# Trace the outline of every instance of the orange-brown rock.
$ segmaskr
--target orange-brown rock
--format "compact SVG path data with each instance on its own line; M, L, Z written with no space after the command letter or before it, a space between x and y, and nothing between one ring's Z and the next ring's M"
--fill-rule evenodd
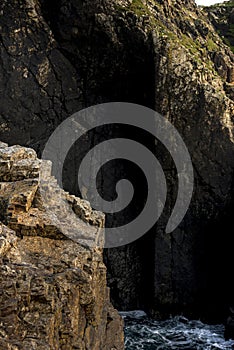
M49 165L42 161L38 160L34 151L19 146L9 147L5 144L0 143L0 250L0 349L23 350L69 350L73 349L88 350L120 350L124 348L123 341L123 327L122 320L109 301L109 291L106 285L106 269L102 257L102 249L95 244L99 230L104 224L104 214L93 211L88 203L66 193L60 190L53 177L49 176L49 170L43 180L43 185L47 186L48 200L46 205L56 210L56 218L58 225L51 219L49 210L43 203L40 192L39 177L43 165ZM82 231L83 235L81 240L75 241L64 235L62 228L66 221L60 225L59 220L63 221L63 208L58 207L63 202L53 203L59 194L79 219L73 228ZM61 216L57 215L61 209ZM70 222L71 229L74 224Z

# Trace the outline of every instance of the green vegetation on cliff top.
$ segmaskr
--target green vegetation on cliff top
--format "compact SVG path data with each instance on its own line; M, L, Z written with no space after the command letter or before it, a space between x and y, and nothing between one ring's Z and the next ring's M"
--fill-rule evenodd
M230 47L233 52L234 52L234 0L229 0L231 1L226 1L222 3L216 4L213 5L208 7L204 7L204 9L210 16L210 18L219 35L220 35L224 42L226 44Z
M167 39L170 43L170 47L184 47L191 55L192 59L196 64L200 64L204 63L207 69L214 74L216 74L213 63L208 57L205 61L203 57L207 56L208 52L213 52L219 49L217 44L216 44L212 35L208 34L206 42L203 46L198 39L194 40L187 34L179 34L170 29L160 20L156 19L152 13L147 5L141 0L133 0L132 3L127 6L123 6L117 5L116 8L119 11L123 13L132 12L138 17L147 17L147 31L153 31L157 30L157 34L163 38ZM159 12L161 9L161 5L155 2L155 7L157 7Z

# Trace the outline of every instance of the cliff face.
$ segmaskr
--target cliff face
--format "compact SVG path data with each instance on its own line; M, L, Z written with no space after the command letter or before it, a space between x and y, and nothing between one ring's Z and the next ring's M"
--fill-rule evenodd
M207 7L204 7L204 11L208 14L210 20L216 29L219 34L223 37L224 42L231 47L232 51L234 51L234 2L231 0L222 3Z
M161 1L127 0L112 0L59 1L55 4L51 1L8 0L1 2L2 43L1 50L1 88L2 100L0 118L1 137L5 142L27 144L40 152L49 135L63 119L80 109L100 102L123 101L138 103L155 109L171 121L182 135L191 155L195 172L195 190L192 203L184 221L172 234L165 234L165 225L174 203L177 179L173 174L173 161L165 155L165 149L154 150L162 164L168 180L168 192L167 207L159 223L142 239L126 247L106 251L108 278L113 300L118 308L128 308L145 307L153 313L187 310L204 316L223 314L233 295L229 277L232 272L232 249L233 239L231 234L233 193L233 104L234 60L232 52L215 31L204 11L199 10L193 1L165 0ZM90 144L94 144L107 135L105 129L101 136L98 132L78 147L78 153L82 155ZM148 141L143 135L131 131L127 136L151 147L155 140ZM66 188L75 193L79 193L73 181L67 181ZM116 178L108 173L107 189L103 188L104 193L110 191L109 183ZM71 179L76 178L76 165L69 171ZM127 170L132 178L136 177L130 166ZM143 189L139 180L136 189ZM112 218L107 215L107 221L111 223Z
M102 249L93 247L86 242L96 238L90 237L88 224L81 226L84 238L82 245L66 237L52 221L47 211L42 206L39 184L39 177L42 173L43 164L47 166L47 172L44 185L48 187L47 193L55 201L51 203L56 208L55 182L53 178L49 176L49 164L39 160L33 150L17 146L10 147L0 142L0 259L1 263L0 274L0 349L49 349L54 350L67 349L124 349L123 340L122 320L109 302L109 290L106 285L106 268L103 262ZM72 197L76 204L77 213L79 207L80 216L97 226L103 226L104 222L103 214L91 211L89 204ZM57 209L62 211L58 217L63 220L62 208ZM67 198L71 201L70 195L63 193Z
M231 49L233 53L234 51L234 2L232 0L228 1L223 2L225 3L218 4L208 7L204 7L203 10L208 15L209 19L220 36L225 44L229 46ZM233 100L234 97L233 86L227 86L227 91Z

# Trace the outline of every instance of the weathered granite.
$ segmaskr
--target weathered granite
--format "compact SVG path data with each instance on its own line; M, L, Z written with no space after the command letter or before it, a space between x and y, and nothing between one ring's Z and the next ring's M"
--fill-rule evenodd
M95 244L91 246L90 241L95 241L94 231L98 236L98 228L104 227L104 214L93 211L88 203L66 193L61 190L55 185L55 181L49 174L47 165L47 177L43 179L43 186L47 185L47 191L51 198L45 205L40 193L41 169L43 161L37 159L34 151L20 146L9 147L5 144L0 143L0 167L1 171L0 194L0 343L0 349L23 350L63 350L75 349L86 350L100 350L123 349L123 323L120 316L110 303L109 290L106 285L106 268L103 262L102 249ZM68 197L67 205L74 206L74 211L80 219L73 230L79 229L83 232L82 242L74 241L64 234L58 221L63 220L62 208L59 203L54 203L58 197L55 191L63 195L65 201ZM58 227L51 219L47 207L57 210ZM24 164L17 173L17 165L23 160ZM92 224L95 228L90 234L89 228ZM68 225L73 226L71 220ZM80 228L76 226L81 224Z
M233 0L229 0L210 6L204 6L202 9L204 13L207 13L209 19L218 33L222 39L224 43L230 47L234 54L234 4ZM231 82L227 82L225 88L226 92L233 101L234 97L234 90L233 79L232 77ZM220 68L227 66L218 53L215 58L215 59ZM233 78L234 72L232 69L231 75Z

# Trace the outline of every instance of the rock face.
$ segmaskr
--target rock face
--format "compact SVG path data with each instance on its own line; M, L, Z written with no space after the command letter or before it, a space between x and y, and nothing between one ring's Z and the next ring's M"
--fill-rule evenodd
M56 201L54 178L49 176L49 163L37 159L36 154L33 150L17 146L9 147L5 144L0 143L0 243L0 258L1 262L0 275L0 349L44 349L52 350L67 349L107 349L124 349L123 340L122 320L109 301L109 290L106 285L106 268L103 261L101 248L92 247L89 241L96 239L90 236L88 222L94 224L98 235L98 227L102 227L104 223L104 217L101 213L93 212L87 203L62 192L70 205L75 202L76 213L82 219L83 245L70 239L52 222L47 210L42 205L41 196L39 188L39 177L42 173L42 167L46 164L47 172L44 182L48 186L47 192ZM63 220L62 207L59 220Z
M225 43L231 48L232 52L234 52L234 2L231 0L223 3L203 8L203 11L207 13L210 20L213 25ZM234 99L234 89L232 84L226 86L227 92L232 99ZM221 66L223 64L222 60L218 59L217 63Z
M142 239L126 247L106 251L108 278L113 300L119 309L145 308L155 315L183 311L194 315L218 317L224 315L232 298L231 282L233 237L231 232L233 196L233 104L234 60L232 52L215 31L205 12L197 8L193 0L89 0L81 1L73 0L56 2L40 0L1 1L2 44L1 49L1 88L2 100L0 118L1 137L3 141L31 146L40 152L48 137L60 122L77 110L100 102L123 101L141 104L155 109L171 121L182 135L191 155L195 172L195 190L191 206L182 224L171 234L165 234L165 224L174 204L177 180L173 173L173 162L162 147L154 151L161 162L168 180L168 192L167 207L159 223ZM131 131L127 136L151 147L155 140L149 140L143 135ZM109 134L104 130L92 136L90 143L94 144ZM67 186L71 193L80 193L71 180ZM85 153L90 141L78 146L79 154ZM127 170L132 178L136 177L130 166ZM139 180L138 189L143 187ZM30 187L29 193L35 191Z
M207 7L204 7L203 11L207 12L212 23L216 29L218 33L222 36L225 43L231 47L232 51L234 51L234 4L233 0L229 0L222 3Z

